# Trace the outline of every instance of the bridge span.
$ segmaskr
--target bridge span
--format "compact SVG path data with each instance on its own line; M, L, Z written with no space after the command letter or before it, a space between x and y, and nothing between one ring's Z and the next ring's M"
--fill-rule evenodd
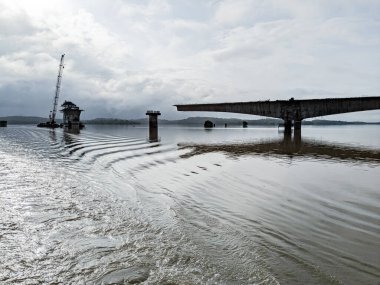
M225 112L247 114L283 119L284 120L285 132L291 132L292 121L294 124L294 129L300 129L302 120L309 118L345 113L372 110L380 109L380 96L375 97L363 97L341 98L312 99L304 100L295 100L292 98L288 100L246 102L199 104L189 104L175 105L178 111L197 111L220 112Z

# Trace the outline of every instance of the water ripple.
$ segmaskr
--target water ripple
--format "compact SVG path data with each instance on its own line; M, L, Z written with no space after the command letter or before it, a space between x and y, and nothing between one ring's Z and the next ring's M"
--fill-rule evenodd
M215 144L167 142L149 143L135 135L116 135L85 131L78 135L30 127L10 127L0 131L0 201L3 206L0 210L0 252L2 256L0 267L0 284L7 284L291 284L373 284L380 279L378 235L380 237L379 178L380 150L312 140L292 141L278 140Z

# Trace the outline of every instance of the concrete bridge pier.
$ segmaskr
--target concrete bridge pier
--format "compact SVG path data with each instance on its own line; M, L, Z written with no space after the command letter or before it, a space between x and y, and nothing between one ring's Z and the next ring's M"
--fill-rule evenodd
M301 130L301 128L302 120L294 120L294 130Z
M294 121L290 119L284 119L284 132L288 134L292 133L292 124L294 128L294 132L300 133L301 132L301 128L302 120L300 119L295 119Z
M302 139L301 132L301 127L297 128L295 127L294 130L294 143L297 149L298 147L298 150L301 146ZM296 126L296 124L294 125Z
M301 137L301 130L302 120L298 119L299 120L294 120L294 135L295 139L297 137Z
M145 114L149 116L149 142L156 142L159 140L158 133L158 116L161 115L160 111L156 111L148 110Z
M292 125L292 121L290 120L284 120L284 133L289 134L291 134Z

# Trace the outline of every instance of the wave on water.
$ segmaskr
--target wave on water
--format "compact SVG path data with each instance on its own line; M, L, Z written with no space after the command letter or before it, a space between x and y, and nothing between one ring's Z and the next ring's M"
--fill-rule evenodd
M380 279L378 262L377 239L380 233L379 196L376 187L380 158L378 150L333 144L309 140L295 141L275 140L216 144L181 142L175 141L151 143L137 135L131 135L116 131L111 134L83 130L80 135L29 127L8 127L0 131L0 211L0 251L2 258L0 265L0 284L287 284L352 284L362 281L368 283Z

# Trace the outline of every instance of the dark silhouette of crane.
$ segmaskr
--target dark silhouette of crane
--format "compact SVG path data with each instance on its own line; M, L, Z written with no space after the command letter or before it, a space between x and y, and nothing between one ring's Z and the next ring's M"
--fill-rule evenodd
M60 127L55 121L57 110L59 96L63 70L64 68L64 58L65 54L62 54L59 66L57 80L56 85L55 94L53 102L53 109L54 110L50 111L49 118L49 122L37 124L38 127L57 128Z
M50 123L51 125L55 125L56 124L55 120L57 109L59 95L60 91L60 87L61 83L62 75L64 67L64 58L65 54L64 53L61 57L58 74L57 79L55 94L53 104L53 110L50 116Z

